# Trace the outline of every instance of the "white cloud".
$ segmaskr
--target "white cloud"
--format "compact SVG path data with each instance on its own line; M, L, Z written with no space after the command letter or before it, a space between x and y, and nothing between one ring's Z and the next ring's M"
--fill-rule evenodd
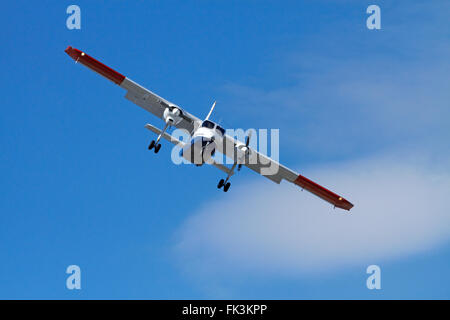
M233 186L230 192L219 200L208 203L187 221L181 228L176 251L188 272L197 275L272 273L308 274L318 271L322 272L366 262L380 263L388 259L396 259L426 250L446 242L450 235L450 212L448 205L450 190L450 179L448 171L432 168L423 162L405 163L405 158L370 159L343 165L332 165L305 173L309 177L342 194L356 205L349 213L338 209L334 210L330 205L306 192L302 192L295 186L284 182L280 186L260 178L254 183Z

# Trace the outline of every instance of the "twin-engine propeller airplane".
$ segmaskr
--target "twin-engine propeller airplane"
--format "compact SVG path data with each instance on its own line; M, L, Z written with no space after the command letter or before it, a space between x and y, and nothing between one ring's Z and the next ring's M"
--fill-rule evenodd
M219 181L218 188L227 192L230 187L230 178L235 172L236 166L238 172L243 165L279 184L283 179L295 184L339 208L349 210L354 206L349 201L279 163L249 146L251 134L246 137L245 144L226 134L223 128L209 119L217 103L214 103L206 118L202 120L192 115L180 107L159 96L112 69L83 52L70 46L64 51L76 61L105 77L126 90L126 98L141 107L157 116L166 123L162 130L150 124L145 124L146 128L157 134L156 140L152 140L148 148L156 153L161 149L160 139L164 138L170 142L181 147L180 155L190 162L200 166L206 163L213 165L227 174L226 178ZM190 136L190 142L186 144L165 131L170 127L186 130ZM214 160L213 156L216 150L235 161L230 168Z

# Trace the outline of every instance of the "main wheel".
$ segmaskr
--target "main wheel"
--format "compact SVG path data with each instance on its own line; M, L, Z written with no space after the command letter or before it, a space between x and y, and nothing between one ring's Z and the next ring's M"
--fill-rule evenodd
M155 144L155 149L154 150L155 154L158 153L161 147L161 144L157 144L156 146Z
M229 182L225 184L224 188L224 192L227 192L231 185L230 182Z
M224 179L221 179L218 184L217 187L219 189L223 187L224 185Z
M152 140L148 147L149 151L150 150L155 146L155 141L153 140Z

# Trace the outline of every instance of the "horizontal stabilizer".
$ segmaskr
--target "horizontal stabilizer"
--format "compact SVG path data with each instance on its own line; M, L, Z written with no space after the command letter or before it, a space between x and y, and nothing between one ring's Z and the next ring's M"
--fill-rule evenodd
M162 134L162 138L163 138L175 145L180 145L178 146L183 147L185 144L183 142L169 134L165 132ZM161 134L162 130L150 124L146 124L145 127L146 128L151 131L158 135Z

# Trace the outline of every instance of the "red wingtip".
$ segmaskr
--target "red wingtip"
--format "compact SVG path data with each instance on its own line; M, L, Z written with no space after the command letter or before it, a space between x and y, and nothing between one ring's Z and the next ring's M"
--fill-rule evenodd
M77 60L78 60L81 54L81 51L71 47L72 46L68 46L65 51L72 59Z
M65 51L71 58L80 63L86 66L92 70L100 74L110 80L119 85L122 83L125 78L125 76L121 74L100 62L92 57L81 51L75 48L68 46Z
M327 189L321 186L307 178L301 175L300 174L294 182L294 183L303 188L309 191L319 197L329 202L335 206L342 209L349 210L353 207L353 204L348 201L342 197Z

